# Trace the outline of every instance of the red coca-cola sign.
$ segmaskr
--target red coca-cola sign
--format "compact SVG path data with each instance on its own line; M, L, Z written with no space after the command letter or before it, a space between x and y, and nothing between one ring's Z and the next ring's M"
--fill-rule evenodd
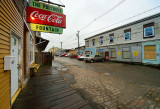
M47 25L53 26L66 28L66 16L62 14L52 12L36 8L30 7L28 5L27 10L27 22L32 23L42 24Z

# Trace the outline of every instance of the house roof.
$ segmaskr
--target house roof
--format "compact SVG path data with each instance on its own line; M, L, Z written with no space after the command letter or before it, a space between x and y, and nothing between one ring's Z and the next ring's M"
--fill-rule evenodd
M36 37L36 45L39 51L44 51L49 42L49 40L44 39L40 37ZM41 43L40 41L41 38Z
M146 21L160 16L160 13L157 13L157 14L144 18L130 23L117 27L107 31L100 33L90 37L86 38L85 40L95 37L99 35L100 35L114 31L122 28L130 26L135 24L140 23L144 21Z

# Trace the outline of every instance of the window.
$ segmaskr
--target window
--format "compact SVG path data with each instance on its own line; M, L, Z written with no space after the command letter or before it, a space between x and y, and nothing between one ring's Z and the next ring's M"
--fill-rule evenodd
M31 64L34 60L34 39L30 34L30 62Z
M150 23L145 25L144 26L144 38L154 37L154 23Z
M144 59L156 59L156 45L146 45L148 46L144 46Z
M111 58L116 58L116 49L112 48L114 49L111 49Z
M89 41L87 41L86 44L87 47L89 47Z
M131 38L131 29L126 29L128 30L124 30L124 40L130 40Z
M111 34L109 35L110 43L113 43L114 41L114 34Z
M130 59L130 48L123 48L122 51L122 58L125 59Z
M100 43L101 46L103 43L103 37L100 37L100 41L99 39Z
M13 46L17 45L17 41L15 37L12 36L11 39L11 45L15 45Z
M95 39L92 40L92 45L95 46Z

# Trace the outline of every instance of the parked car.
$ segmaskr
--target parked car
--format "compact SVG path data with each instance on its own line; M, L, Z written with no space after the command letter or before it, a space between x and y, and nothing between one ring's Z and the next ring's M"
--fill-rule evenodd
M69 52L66 56L65 54L65 57L70 57L70 53Z
M90 56L88 55L83 55L78 58L79 60L83 60L88 57Z
M78 56L76 55L70 55L70 58L76 58Z
M83 55L82 53L81 55L79 55L75 58L77 59Z
M66 53L62 54L61 53L60 57L63 57L67 55Z
M100 61L104 62L105 61L105 57L97 55L92 55L84 59L86 63L87 62L91 62L92 63L96 61Z

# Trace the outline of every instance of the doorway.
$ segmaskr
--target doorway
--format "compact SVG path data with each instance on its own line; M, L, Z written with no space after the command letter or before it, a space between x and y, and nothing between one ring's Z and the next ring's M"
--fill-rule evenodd
M13 66L11 68L11 98L12 98L14 94L15 94L19 87L17 86L19 86L18 83L18 74L19 70L18 72L18 66L17 66L19 62L19 52L18 54L19 46L19 40L16 36L12 35L11 36L11 47L10 52L12 57L13 56L15 58L14 61L11 62Z
M105 54L106 60L109 60L109 51L106 51Z

